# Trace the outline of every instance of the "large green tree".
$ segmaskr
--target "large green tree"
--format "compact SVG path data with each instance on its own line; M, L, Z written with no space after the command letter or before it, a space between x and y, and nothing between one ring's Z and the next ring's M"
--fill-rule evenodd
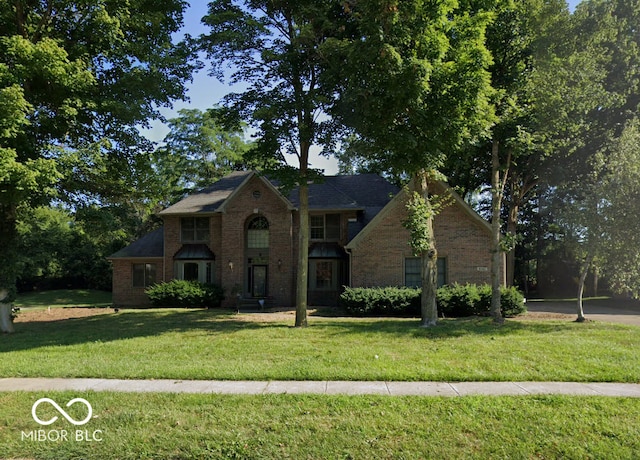
M562 203L553 209L564 228L567 241L572 241L580 263L577 312L579 321L584 319L581 302L585 279L590 268L597 268L607 273L614 288L637 294L637 260L635 234L638 212L634 207L637 199L638 129L638 110L640 106L640 69L637 64L640 60L640 0L590 0L580 3L572 17L572 33L567 40L572 52L567 63L558 67L564 79L572 83L572 87L589 87L592 97L581 100L574 98L562 108L556 103L557 113L572 121L563 125L571 128L558 136L564 155L559 173L555 178L556 198L561 197Z
M640 239L637 229L640 223L640 119L628 123L620 135L605 142L600 151L590 157L588 161L588 173L582 175L580 182L567 182L556 191L556 198L559 202L555 210L557 222L563 227L564 241L580 261L577 298L577 321L584 321L585 317L582 302L586 278L589 270L596 268L607 277L614 292L621 294L630 294L636 298L640 297Z
M251 153L257 158L263 158L266 167L286 183L299 186L299 231L297 271L296 327L307 326L308 247L309 243L308 184L318 176L309 164L310 147L324 140L328 121L318 118L328 100L320 81L322 50L327 34L335 26L328 19L332 10L340 5L336 3L307 0L283 1L255 0L218 0L210 3L208 13L202 20L211 30L200 38L201 48L206 51L211 64L213 75L223 78L226 67L231 67L231 81L244 84L246 88L243 92L230 94L225 99L225 105L236 120L246 120L256 131L257 141ZM295 166L288 166L287 155L294 159Z
M171 36L181 28L185 3L180 0L157 2L132 0L125 3L100 0L90 2L66 0L13 1L1 0L0 5L0 191L0 258L4 262L0 275L0 288L14 293L16 272L16 221L19 207L49 200L55 188L67 199L110 196L127 188L124 179L131 176L131 165L144 142L137 128L159 115L158 108L184 96L184 84L191 76L193 65L189 63L191 53L185 44L175 45Z
M438 321L435 297L437 274L437 253L433 230L433 221L436 211L432 199L432 185L440 176L437 171L451 152L487 129L493 118L489 98L491 91L488 67L492 60L485 46L485 31L492 14L469 2L448 1L434 2L414 0L400 1L343 2L342 35L331 41L332 48L329 63L337 100L330 114L356 134L350 142L353 149L383 170L412 179L413 190L407 225L412 231L412 248L422 259L422 326L432 326Z
M493 57L493 63L490 69L492 86L494 90L492 102L497 118L486 141L478 143L468 156L474 161L480 160L489 173L488 181L491 193L492 259L491 277L492 283L491 313L495 322L503 322L500 308L501 286L504 274L508 283L513 283L515 243L519 210L537 183L546 165L549 152L544 133L547 127L539 122L537 101L547 96L539 88L548 88L545 78L549 76L540 70L546 62L556 59L557 51L553 45L559 33L564 33L570 15L564 0L527 0L521 1L505 0L497 3L495 19L488 28L487 45ZM508 240L502 237L502 210L507 198L507 228ZM508 254L506 267L502 264L505 250ZM506 273L501 272L504 266Z
M251 144L244 139L243 130L224 130L217 118L217 110L181 109L176 117L168 120L169 132L163 140L163 144L153 152L153 168L158 177L160 193L165 204L174 202L193 189L207 186L234 170L244 169L246 163L244 156Z

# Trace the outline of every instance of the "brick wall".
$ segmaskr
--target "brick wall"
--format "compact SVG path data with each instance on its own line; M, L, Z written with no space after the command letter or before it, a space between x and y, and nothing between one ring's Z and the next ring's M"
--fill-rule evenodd
M145 288L141 287L133 287L133 264L152 263L157 265L157 272L158 282L162 281L163 266L163 259L151 258L149 259L112 259L114 284L113 289L113 297L112 301L114 306L146 306L150 305L150 301L144 292Z
M245 236L249 221L258 216L264 216L269 224L269 249L258 250L268 267L268 296L272 298L274 303L281 306L292 306L293 277L296 271L292 271L294 256L292 246L292 213L279 195L259 177L255 176L228 201L222 216L221 231L221 239L224 243L220 251L222 263L221 274L221 282L227 293L226 306L233 305L231 291L234 286L241 286L244 297L249 295L247 282L248 272L247 260L248 256L245 252ZM229 265L230 261L233 265L233 271Z
M173 256L179 251L183 244L181 240L180 219L185 216L172 216L164 216L164 243L165 265L165 279L170 280L175 277ZM220 256L220 252L222 247L221 234L221 223L222 219L221 214L201 215L201 217L209 217L209 226L210 240L206 243L215 256L213 278L214 283L218 284L222 281L220 275L223 266L223 262Z
M268 294L278 306L291 306L295 304L298 236L298 213L289 209L283 198L261 179L255 176L229 199L223 213L210 214L210 240L207 244L215 255L214 281L224 287L226 295L224 306L230 307L236 304L232 291L237 286L243 296L248 296L248 258L257 256L246 252L246 232L249 221L257 216L264 216L269 223L270 244L268 249L258 251L261 261L268 266ZM368 229L351 252L351 285L356 287L404 285L404 260L413 255L408 243L409 233L400 223L407 215L402 195L376 219L375 228ZM490 283L490 233L485 225L460 204L455 202L442 210L435 220L435 234L438 256L446 259L447 283ZM132 288L132 259L114 259L113 263L114 277L114 305L140 305L149 304L143 288ZM180 239L180 216L164 216L164 260L135 260L139 263L154 262L159 264L159 276L168 281L174 278L174 255L182 246ZM343 244L346 240L347 219L356 215L352 212L342 216Z
M401 225L406 216L406 200L398 199L393 201L393 206L386 210L376 227L365 236L352 251L351 262L352 269L351 278L353 287L391 286L404 284L404 259L413 255L409 244L409 232ZM434 230L438 255L445 258L447 270L446 278L448 283L490 283L490 234L486 228L455 202L442 210L434 221Z

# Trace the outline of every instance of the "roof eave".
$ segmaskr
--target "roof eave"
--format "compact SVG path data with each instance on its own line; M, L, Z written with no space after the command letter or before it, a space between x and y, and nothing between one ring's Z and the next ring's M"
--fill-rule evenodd
M105 258L107 259L105 260L137 260L135 259L144 260L148 260L152 259L163 260L165 256L109 256Z

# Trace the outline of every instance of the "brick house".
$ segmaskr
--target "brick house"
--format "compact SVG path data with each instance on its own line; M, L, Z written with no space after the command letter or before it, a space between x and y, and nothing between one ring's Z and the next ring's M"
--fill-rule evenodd
M226 307L234 303L231 293L240 293L244 299L268 298L276 306L292 306L295 301L295 286L298 243L298 212L297 189L285 197L270 180L251 171L232 172L211 186L189 196L159 213L165 225L108 257L113 265L113 303L120 306L149 304L144 289L152 284L177 278L217 283L226 290ZM420 281L420 264L408 245L408 232L401 223L405 216L406 193L375 174L326 177L323 183L309 185L310 228L308 305L335 305L342 286L360 287L401 285L416 286ZM457 195L444 184L439 184L440 192L450 192L454 200L435 218L435 233L438 252L439 283L490 283L490 226Z

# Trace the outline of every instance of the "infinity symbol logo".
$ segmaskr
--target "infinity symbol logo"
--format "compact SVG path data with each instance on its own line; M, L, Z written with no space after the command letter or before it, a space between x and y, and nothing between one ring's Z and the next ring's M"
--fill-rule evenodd
M54 416L51 420L45 421L38 418L36 411L37 407L42 403L46 402L50 404L65 418L71 423L78 426L86 424L92 418L92 407L89 402L82 398L77 398L73 399L66 404L67 408L78 402L82 403L88 408L88 414L86 418L80 421L77 421L69 416L56 402L49 398L42 398L36 401L32 407L32 415L34 420L41 425L49 425L58 420L58 416Z

